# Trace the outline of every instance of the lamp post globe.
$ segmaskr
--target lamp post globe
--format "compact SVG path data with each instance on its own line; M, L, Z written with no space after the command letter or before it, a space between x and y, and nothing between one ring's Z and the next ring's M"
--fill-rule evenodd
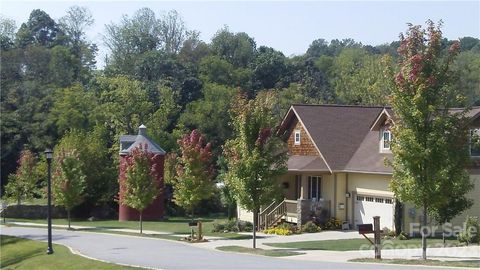
M47 196L48 206L47 210L48 232L48 243L47 254L53 254L52 241L52 232L51 211L51 164L53 157L53 151L49 148L47 148L44 153L46 157L48 168L47 190Z

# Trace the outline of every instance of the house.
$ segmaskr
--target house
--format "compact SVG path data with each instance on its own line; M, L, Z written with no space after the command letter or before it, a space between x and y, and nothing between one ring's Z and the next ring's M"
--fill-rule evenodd
M166 152L147 135L146 126L140 125L138 135L124 135L120 136L120 164L119 177L120 193L123 191L122 186L125 180L125 167L126 158L134 148L140 147L154 154L154 163L157 171L160 171L159 178L156 179L159 189L159 193L157 197L150 205L146 207L142 214L142 220L159 220L163 218L164 214L164 198L162 190L164 186L163 176L164 174L164 161ZM122 204L119 200L119 221L138 220L139 218L139 211Z
M355 229L358 224L372 223L374 216L380 216L381 227L394 228L394 216L395 202L394 195L389 188L392 177L392 169L385 164L385 160L393 158L389 147L392 137L390 129L393 113L390 108L379 107L329 105L292 105L280 125L280 133L283 134L288 146L288 173L280 177L279 181L284 193L284 201L265 206L259 216L259 225L264 228L272 225L281 219L301 225L312 218L312 213L324 220L334 217L342 221L345 227ZM470 176L476 187L469 195L476 200L473 207L454 220L456 224L462 223L466 215L480 216L480 149L472 148L473 165L469 170ZM411 206L406 205L403 210L404 226L408 232L408 222L420 221L421 213ZM473 129L480 129L480 107L476 107L469 113ZM252 220L252 214L242 209L238 209L239 219Z

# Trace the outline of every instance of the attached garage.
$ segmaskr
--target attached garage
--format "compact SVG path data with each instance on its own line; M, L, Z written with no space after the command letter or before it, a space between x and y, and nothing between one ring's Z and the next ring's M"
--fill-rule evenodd
M394 204L393 193L389 192L374 190L357 188L356 193L354 200L354 219L355 227L360 224L364 224L373 223L373 216L380 216L380 228L386 228L393 229L394 225Z

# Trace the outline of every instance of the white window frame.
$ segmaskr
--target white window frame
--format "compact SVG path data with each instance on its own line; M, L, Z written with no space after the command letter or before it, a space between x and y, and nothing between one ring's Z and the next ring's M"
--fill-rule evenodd
M301 139L301 134L300 130L295 130L294 133L294 145L300 145ZM297 138L297 134L298 136L298 141Z
M469 153L471 157L480 157L480 155L476 154L478 155L473 155L472 152L472 140L471 142L472 138L474 132L475 133L480 136L480 128L474 128L470 130L469 139L469 144L468 142L469 148Z
M308 176L308 198L311 199L315 199L317 202L321 197L321 176ZM316 181L316 188L315 192L311 192L313 191L313 181ZM317 197L311 196L314 195L313 193L315 193L316 196L317 194Z
M391 148L392 138L392 134L390 130L383 129L381 135L381 149L384 150L390 150ZM388 134L388 147L385 147L385 134Z

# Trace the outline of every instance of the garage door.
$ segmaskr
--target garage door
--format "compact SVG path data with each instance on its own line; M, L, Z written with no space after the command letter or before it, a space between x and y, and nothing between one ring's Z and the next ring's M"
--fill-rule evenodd
M393 214L394 210L393 203L393 199L390 197L383 197L379 196L367 195L358 194L355 199L355 225L364 224L373 224L373 216L380 216L380 227L382 228L386 227L393 230Z

